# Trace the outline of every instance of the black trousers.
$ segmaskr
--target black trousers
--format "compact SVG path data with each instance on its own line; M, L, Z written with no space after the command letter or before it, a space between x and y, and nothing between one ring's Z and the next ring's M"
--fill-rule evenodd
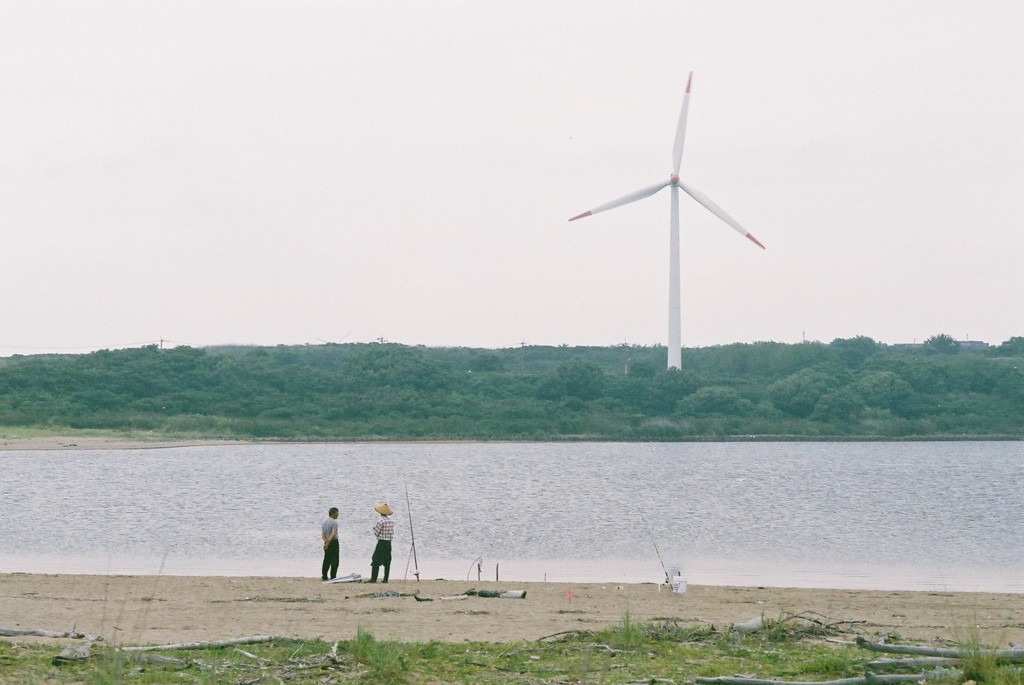
M379 567L383 566L383 575L382 582L388 582L392 557L392 544L390 540L378 540L371 561L371 575L370 582L376 582L378 575L378 571Z
M340 545L338 539L336 538L330 541L327 548L325 549L321 576L324 580L336 578L340 559Z

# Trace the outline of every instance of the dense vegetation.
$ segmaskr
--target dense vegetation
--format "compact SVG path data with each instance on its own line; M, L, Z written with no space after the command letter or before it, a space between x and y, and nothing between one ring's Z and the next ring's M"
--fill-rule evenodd
M337 439L610 440L940 438L1021 438L1024 434L1024 336L984 349L965 349L948 336L938 335L917 346L885 346L865 337L804 344L754 343L683 350L683 370L665 371L665 347L524 347L499 350L411 347L394 344L340 344L263 348L242 347L109 350L80 355L38 355L0 359L0 425L62 430L101 430L173 437L263 438L321 440Z

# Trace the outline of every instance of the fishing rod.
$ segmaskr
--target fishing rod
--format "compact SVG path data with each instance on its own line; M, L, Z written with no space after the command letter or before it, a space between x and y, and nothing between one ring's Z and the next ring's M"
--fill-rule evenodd
M411 547L411 552L414 564L414 574L418 583L420 574L418 568L418 562L416 555L415 540L413 530L413 522L411 512L411 506L408 491L407 484L404 483L405 487L405 493L407 504L407 510L409 518L410 537L412 542ZM407 565L407 572L408 570L408 563Z
M475 565L477 569L478 581L480 581L481 572L482 570L482 556L476 558L472 563L467 574L467 582L470 578L470 575L473 569Z
M667 569L662 558L652 531L649 524L642 511L639 511L640 515L646 527L659 560L662 566L665 575L666 583L672 583Z

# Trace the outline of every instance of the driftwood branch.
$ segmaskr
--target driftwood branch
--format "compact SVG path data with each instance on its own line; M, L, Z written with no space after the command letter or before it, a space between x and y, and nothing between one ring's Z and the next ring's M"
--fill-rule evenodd
M148 646L128 647L121 648L121 651L128 652L132 652L166 650L177 650L200 649L269 642L279 638L272 636L250 636L219 641L183 643Z
M56 665L60 665L90 660L94 655L92 650L93 642L87 642L80 645L67 647L51 660ZM170 665L184 667L190 666L189 662L181 659L160 654L136 653L128 656L133 662L151 664Z
M931 666L953 666L959 664L962 660L948 657L918 657L916 658L892 659L880 659L869 662L865 664L865 668L873 670L879 670L899 668L913 668Z
M326 656L329 660L335 663L339 662L339 658L338 651L339 641L336 641L333 645L331 650Z
M31 636L51 638L89 639L90 640L99 639L84 633L80 633L73 628L63 632L58 632L35 628L33 629L23 629L0 627L0 636Z
M699 685L889 685L898 683L917 682L922 680L962 674L958 671L949 669L941 669L929 672L916 674L880 675L868 674L862 677L841 679L828 681L810 681L806 682L735 677L695 678L695 682Z
M810 611L806 611L798 614L787 614L780 619L781 623L791 620L800 620L817 626L826 631L838 631L850 628L855 625L867 623L863 620L832 620L828 617L817 612Z
M189 662L181 659L158 654L140 653L132 655L131 660L137 663L144 663L166 665L171 665L185 667L190 666Z
M585 636L593 634L592 631L583 629L581 630L566 630L543 636L535 639L534 642L539 642L556 637L568 635Z
M1010 663L1024 663L1024 650L1020 649L985 650L968 650L953 648L939 648L923 646L903 645L894 645L872 642L862 637L858 637L856 641L859 646L866 649L883 653L902 654L935 657L944 657L954 659L962 659L976 654L982 656L995 658L997 662Z
M595 644L591 646L596 648L601 649L611 654L616 654L622 651L613 648L606 644Z
M263 658L242 649L235 647L233 651L242 655L248 658L258 661L266 664L267 660Z

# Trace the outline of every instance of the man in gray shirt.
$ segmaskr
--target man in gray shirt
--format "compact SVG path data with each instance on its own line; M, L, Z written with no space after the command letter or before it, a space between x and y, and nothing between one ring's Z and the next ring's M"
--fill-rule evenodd
M328 518L322 523L322 535L324 554L321 577L323 581L333 580L336 578L339 565L340 550L338 536L338 510L335 506L329 509Z

